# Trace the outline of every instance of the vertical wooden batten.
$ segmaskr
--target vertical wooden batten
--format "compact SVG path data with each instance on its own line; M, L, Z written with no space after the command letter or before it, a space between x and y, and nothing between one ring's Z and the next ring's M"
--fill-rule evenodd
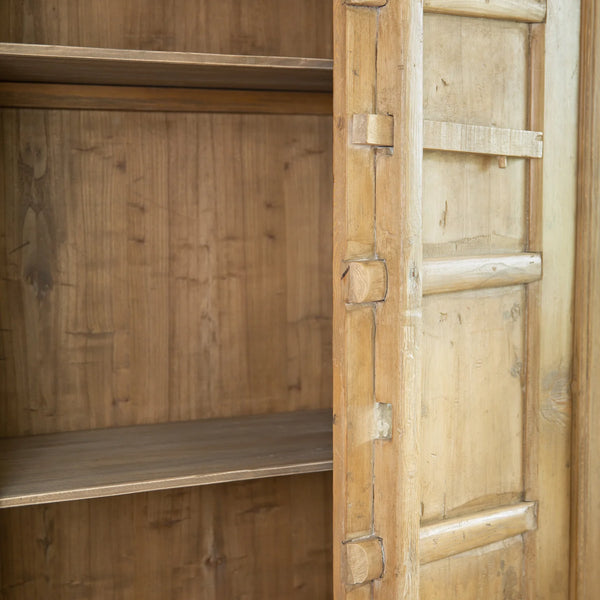
M600 434L600 297L600 57L600 9L596 0L583 0L581 18L578 182L576 272L575 287L573 386L574 421L573 442L571 557L571 599L590 600L597 598L600 590L600 572L596 566L600 552Z

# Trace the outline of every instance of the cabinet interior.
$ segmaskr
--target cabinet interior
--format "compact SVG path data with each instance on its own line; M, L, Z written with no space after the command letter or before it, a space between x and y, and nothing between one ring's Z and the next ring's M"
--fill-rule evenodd
M7 598L325 598L331 595L331 279L332 229L331 6L319 0L304 0L284 5L277 0L143 2L106 0L91 6L60 0L53 2L4 2L0 8L0 257L1 408L0 513L1 596Z

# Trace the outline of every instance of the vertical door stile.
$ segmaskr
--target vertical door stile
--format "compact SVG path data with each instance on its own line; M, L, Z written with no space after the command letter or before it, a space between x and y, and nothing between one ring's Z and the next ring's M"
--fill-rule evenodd
M352 599L418 598L419 486L417 476L421 380L420 361L422 244L421 237L422 93L422 3L416 0L336 0L334 7L334 321L333 325L334 405L334 594L335 600Z

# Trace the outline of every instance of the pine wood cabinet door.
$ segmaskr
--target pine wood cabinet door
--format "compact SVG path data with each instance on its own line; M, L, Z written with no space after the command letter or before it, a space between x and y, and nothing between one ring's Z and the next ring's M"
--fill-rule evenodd
M334 13L334 587L336 600L423 600L567 599L569 586L570 410L579 37L579 1L569 0L335 0Z

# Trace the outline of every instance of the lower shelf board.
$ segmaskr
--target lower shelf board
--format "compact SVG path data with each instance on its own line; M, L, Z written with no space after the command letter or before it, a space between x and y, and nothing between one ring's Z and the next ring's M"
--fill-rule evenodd
M91 498L286 475L332 470L332 417L330 409L274 414L59 433L26 437L5 438L0 441L0 508Z

